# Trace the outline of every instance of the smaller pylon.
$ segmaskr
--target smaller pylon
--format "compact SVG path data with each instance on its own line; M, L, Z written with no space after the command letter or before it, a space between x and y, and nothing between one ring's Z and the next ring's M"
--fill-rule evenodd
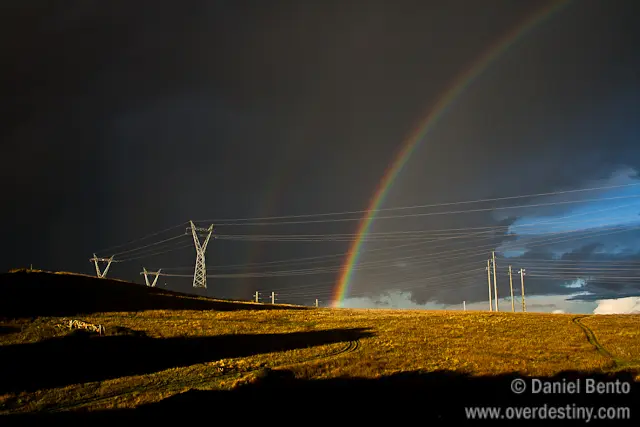
M148 272L143 266L143 272L139 273L144 276L145 282L148 287L155 287L161 272L160 268L157 272ZM148 277L150 275L155 275L155 277L152 283L150 285Z
M94 262L96 270L97 276L98 278L102 278L106 277L106 275L112 262L117 262L113 260L115 259L113 254L110 258L105 258L97 257L95 253L94 254L93 253L94 257L89 259L90 262ZM101 272L99 267L98 262L107 262L107 265L103 272Z

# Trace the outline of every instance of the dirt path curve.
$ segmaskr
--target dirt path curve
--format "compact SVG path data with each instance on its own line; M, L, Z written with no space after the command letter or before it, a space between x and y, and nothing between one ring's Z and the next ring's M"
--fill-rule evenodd
M582 329L589 343L603 356L609 359L613 364L613 368L618 368L625 365L630 364L618 358L617 358L605 348L601 344L598 340L593 330L584 324L581 320L592 316L590 315L586 315L582 316L577 316L572 319L574 323Z

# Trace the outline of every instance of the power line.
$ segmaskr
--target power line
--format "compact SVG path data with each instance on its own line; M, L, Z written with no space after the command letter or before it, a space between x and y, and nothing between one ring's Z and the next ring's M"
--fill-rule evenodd
M447 286L443 286L442 281L434 284L428 285L423 284L419 285L392 289L387 289L377 292L390 293L394 291L399 292L405 292L411 290L433 290L450 288ZM322 296L326 295L333 294L333 289L324 291L301 293L288 293L284 292L280 294L283 296L298 297L304 297L316 295ZM360 295L372 294L377 291L366 291ZM352 293L348 296L351 298L358 295L358 293ZM439 276L435 276L426 279L437 280ZM453 281L443 282L446 283L455 283ZM458 284L458 278L454 281ZM475 283L471 286L478 286ZM456 287L457 290L460 287Z
M245 218L200 220L195 222L213 222L222 225L227 222L250 221L261 221L279 219L304 218L324 216L334 216L386 211L405 210L466 204L490 202L526 198L557 195L609 189L632 187L639 186L640 182L630 184L616 185L595 187L573 190L568 190L534 194L472 200L453 202L443 202L439 203L387 208L383 208L368 210L363 210L323 213L279 216Z
M302 292L281 292L282 295L292 299L301 299L308 296L321 296L327 294L332 294L334 291L330 289L323 291L316 291L306 290ZM442 285L442 278L446 276L454 276L456 273L441 275L429 278L422 277L412 281L408 281L405 283L410 283L419 282L423 283L431 279L440 279L439 285ZM399 289L387 290L387 293L395 290L400 292L407 291L410 289L422 289L445 288L442 286L425 286L424 284L415 287ZM622 279L627 280L631 280L640 279L640 276L630 276L626 277L622 276L594 276L597 278L608 278L611 280L618 280ZM531 277L542 277L543 275L533 273ZM357 298L359 294L352 294L349 295L350 298ZM464 282L464 279L455 279L456 283ZM476 280L480 281L480 275L477 279L473 278L469 278L465 280ZM544 277L552 278L557 276L548 275L544 275ZM395 282L389 286L396 286L401 283ZM524 270L520 269L521 276L524 275ZM565 280L568 278L560 276L559 279ZM372 292L367 292L362 296L367 296ZM522 297L523 309L524 311L524 299ZM458 276L467 272L459 272ZM483 270L482 268L478 268L478 272ZM460 289L463 287L459 286L455 289ZM522 285L524 288L524 281ZM524 297L524 292L522 296Z
M433 233L456 232L466 232L472 230L498 230L512 228L531 227L542 224L562 224L566 222L565 220L552 220L539 221L526 224L517 224L489 226L475 227L447 228L424 230L401 231L383 232L369 232L366 236L375 235L391 235L403 233L429 234ZM358 237L361 233L349 233L329 234L326 233L322 234L303 234L293 235L289 234L283 235L257 235L253 234L247 235L238 235L241 236L265 236L270 237L293 236L311 237L334 236L339 236L343 237L348 236ZM566 216L569 218L580 216L584 216L597 213L606 212L628 207L636 207L640 208L636 202L631 204L621 205L597 210L578 213ZM606 217L604 218L638 219L637 214L614 217ZM600 220L597 218L585 220L589 222Z
M394 289L386 289L387 293L394 291L402 292L414 289L445 289L449 286L442 286L446 283L465 283L471 280L481 282L480 274L477 279L472 277L451 279L448 281L441 280L446 277L468 275L468 272L453 273L443 274L431 277L421 277L415 280L400 282L394 282L387 286L398 286L399 284L421 282L421 285L410 287L406 287ZM306 297L316 297L333 294L334 289L327 289L319 291L314 291L310 289L306 289L301 292L299 287L292 288L280 288L281 291L292 291L290 292L280 292L280 295L292 299L302 299ZM359 295L368 296L373 292L369 291L362 294L352 293L348 296L351 298L358 297ZM429 286L424 284L430 280L439 280L437 284ZM456 286L455 289L465 288L463 286ZM476 275L476 272L471 272L471 275ZM482 268L476 269L479 273ZM559 278L566 279L564 276ZM332 282L327 282L326 285Z
M277 271L273 272L249 273L226 275L214 275L205 277L280 277L283 275L300 275L317 274L334 273L341 270L341 266L330 267ZM397 247L406 247L422 245L426 243L448 241L459 239L461 244L463 240L476 239L480 236L492 233L497 228L493 228L487 231L475 233L459 233L446 237L441 237L430 239L422 237L414 237L420 241L396 246ZM119 261L128 261L138 259L144 257L157 255L175 250L181 249L181 247L174 248L157 253L139 254L131 254L134 252L145 251L150 248L185 236L181 235L166 239L136 248L123 251L115 254L123 254L130 253L129 257ZM481 211L518 208L531 207L547 206L571 203L581 203L591 201L598 201L640 197L640 195L635 196L617 197L548 203L517 206L507 206L484 209L475 209L448 213L476 212ZM419 263L432 262L438 258L442 258L443 255L461 252L462 253L472 251L478 248L450 250L428 256L404 257L398 259L410 259L419 258ZM353 270L357 271L371 269L384 268L389 264L389 260L383 260L359 264ZM513 244L518 244L523 245L527 248L540 245L532 245L531 242L537 239L530 239L526 242L511 242L501 245L505 248L511 248ZM481 238L482 240L501 239L518 236L517 234L499 235ZM119 247L157 235L176 227L171 228L155 233L119 246ZM409 215L410 216L439 215L446 214L448 212L437 212L435 213L425 213ZM417 234L411 234L414 232L406 232L403 240L429 232L425 231ZM567 234L571 232L577 232L584 233L585 229L579 229L568 232L552 233L546 233L551 235L562 234ZM369 252L379 251L382 252L391 250L393 248L380 248L367 251ZM547 223L553 223L553 221L540 221L529 225L537 226ZM324 241L327 240L327 235L315 235L316 239ZM505 226L505 228L512 228L528 226L526 224ZM632 230L636 228L627 228L607 234L623 232ZM577 216L593 214L591 211L579 214L571 215L572 216ZM572 238L566 239L563 241L592 237L588 235L580 238ZM607 229L602 227L594 233L598 234ZM380 234L380 236L393 236L393 232L386 234ZM327 256L322 257L307 257L307 259L313 258L318 259L326 258ZM301 236L305 239L307 235L292 235L298 238ZM549 240L543 241L543 245L549 244ZM622 207L614 207L606 210L618 209ZM241 238L251 238L251 236L241 236ZM290 239L292 236L284 236L285 239ZM394 216L397 217L406 217L407 215ZM282 261L276 261L272 263L282 263ZM466 257L474 256L476 255L467 255ZM465 257L466 256L458 256L457 258ZM374 266L381 265L381 266L371 268ZM280 235L277 239L282 239ZM601 217L598 221L602 221ZM448 259L445 255L444 259Z
M594 271L640 271L640 266L630 268L608 267L554 267L538 266L530 267L531 271Z
M278 242L280 241L307 242L329 241L328 242L342 241L353 242L351 241L375 242L398 241L432 239L432 241L449 239L459 237L467 237L475 235L487 234L504 230L540 226L539 222L534 224L514 225L506 226L466 228L467 230L480 229L484 229L488 230L481 233L471 234L462 230L452 233L442 233L438 234L428 230L421 232L417 231L409 232L400 231L394 232L387 232L387 235L382 236L372 235L360 236L357 234L346 235L336 234L296 234L262 235L249 234L237 235L219 235L220 239L226 240L241 241ZM559 227L564 224L577 223L598 223L605 219L637 219L636 223L640 223L640 218L636 215L624 215L626 216L608 217L601 217L580 221L559 221L549 222L546 224L558 224L554 227L549 227L549 231ZM538 235L545 234L544 230L535 234ZM518 235L516 231L510 235Z
M342 270L340 267L329 267L325 268L316 268L293 270L284 270L267 272L249 273L223 274L211 274L206 276L213 278L245 278L268 277L276 277L306 275L324 274L335 273ZM559 234L566 234L579 232L587 235L580 237L571 237L567 238L563 237L537 239L532 239L536 244L527 243L525 247L531 247L566 241L577 240L594 237L598 235L607 235L631 230L625 229L615 231L608 233L603 233L603 231L619 228L620 227L614 227L593 231L583 231L585 230L556 233ZM429 260L430 262L442 255L463 252L477 251L481 248L489 248L493 245L485 245L480 247L459 249L436 253L433 257L416 256L422 259L422 262ZM372 268L386 268L389 262L388 259L380 262L372 262L367 266L360 265L351 270L356 271L371 269L370 265L379 265ZM172 274L166 273L162 275L173 277L189 277L188 275ZM476 252L472 255L468 255L465 257L479 255L483 252Z
M142 255L135 256L130 258L122 259L124 260L119 260L119 262L127 262L135 260L143 259L148 257L160 255L167 253L172 252L183 249L193 247L193 246L192 242L188 244L158 252L154 252Z
M628 185L597 187L587 189L563 191L548 193L541 193L533 195L515 196L478 200L444 203L396 208L380 209L381 210L390 210L407 209L423 207L430 207L469 203L478 203L490 201L504 200L517 198L530 197L578 192L635 186L640 184L626 184ZM438 215L469 212L476 212L480 211L528 207L543 206L571 203L580 203L594 200L582 200L530 205L520 206L515 206L497 207L486 209L478 209L455 212L442 212L415 214L410 216ZM186 224L184 222L180 224L119 245L113 246L97 251L101 253L117 248L120 248L155 236ZM117 252L115 255L129 254L162 244L175 238L170 238L162 241L127 250ZM139 259L143 257L156 255L155 253L146 255L129 256L128 260ZM640 197L640 196L629 196L627 197L616 197L600 199L595 200L608 200ZM237 238L255 240L255 237L234 236ZM284 239L289 239L300 240L298 237L285 236ZM371 237L364 236L365 241L374 240L373 234ZM326 241L328 238L321 236L315 240ZM404 234L412 234L413 237L417 235L409 232ZM400 216L391 216L394 217L407 217L404 215ZM388 238L379 240L394 240ZM380 217L377 219L383 219L386 217ZM163 251L159 253L165 253L169 251ZM298 216L287 216L290 217L300 217ZM393 233L386 236L393 236ZM278 240L284 237L277 237ZM618 209L621 207L616 207L613 209ZM360 211L364 213L369 211ZM387 248L381 248L383 251ZM422 244L419 240L417 243ZM304 215L307 217L312 215ZM385 236L381 233L380 236Z
M352 270L355 271L367 270L385 268L394 263L411 259L418 259L418 262L412 263L412 267L422 264L432 262L437 259L449 259L465 257L465 255L454 257L442 255L457 253L467 253L478 250L480 247L474 248L455 249L434 254L399 257L377 261L373 261L361 263ZM265 272L249 273L221 274L214 274L208 277L225 278L240 278L275 277L317 274L326 274L341 271L341 265L327 267L292 270L269 271ZM620 227L611 227L595 230L575 230L553 233L557 235L567 235L573 233L580 233L585 235L581 237L571 237L567 238L563 236L552 238L543 238L531 239L523 245L526 247L533 247L566 241L577 240L628 231L631 231L626 228L620 229ZM467 257L476 256L484 252L475 252ZM511 249L510 244L507 242L505 249ZM480 246L487 249L494 245L489 245ZM174 277L185 277L187 276L175 274ZM616 230L610 233L603 233L608 230ZM513 242L513 244L523 244L520 242Z
M303 290L302 293L308 293L308 295L312 295L322 293L334 294L334 288L327 289L327 285L335 285L335 280L330 282L326 282L307 285L300 285L278 288L268 288L277 291L283 291L283 295L290 295L290 293L284 291L289 291L294 290L294 291ZM464 278L460 279L456 277L455 281L465 280ZM414 278L411 282L415 282L419 280ZM396 285L400 282L393 282L394 285ZM448 281L438 283L449 283ZM373 282L372 284L374 285L377 283ZM385 285L389 284L385 281Z
M429 291L437 291L443 289L454 289L449 286L443 286L435 284L430 285L421 285L375 291L371 291L351 292L347 298L360 298L365 297L372 298L375 296L382 296L386 294L411 292L416 290ZM316 296L320 296L320 297L333 295L333 291L322 291L320 292L313 292L306 294L281 294L282 296L291 298L292 299L298 299ZM464 282L463 284L455 287L455 290L471 288L478 286L478 283L472 283Z
M599 279L640 279L640 275L636 276L606 276L594 275L590 275L590 277L593 277ZM529 276L534 277L540 277L555 278L562 279L566 278L566 277L554 275L536 274L532 274ZM589 280L589 277L586 277L585 280Z
M263 264L278 264L303 261L314 259L318 260L328 258L333 258L345 255L344 251L343 253L321 256L301 258L290 260L283 260L260 263L255 263L255 265ZM538 226L542 224L567 224L566 220L555 221L553 220L547 220L545 221L538 221L526 224L512 225L511 228L521 228L525 227ZM633 205L622 205L595 211L591 211L570 215L569 217L583 216L595 213L614 210L626 207L635 206ZM118 253L119 254L129 253L138 251L178 238L185 236L181 235L158 242ZM370 249L366 252L382 251L382 252L397 248L415 246L424 243L419 241L389 248ZM165 253L170 251L163 251L159 253L141 254L135 255L121 261L128 261L138 259L149 256ZM474 227L466 228L468 230L475 229L490 229L509 228L509 226L501 226L497 227ZM462 235L458 234L447 238L442 238L439 240L446 240L454 238L466 238L470 235ZM465 228L460 228L456 229L443 229L446 230L452 230L463 231ZM247 264L236 264L237 267L247 267ZM490 233L488 231L484 233L477 233L477 235ZM162 232L152 233L154 236ZM605 218L600 218L595 220L600 221ZM425 240L426 243L431 242L430 240ZM167 231L171 229L166 229L161 232ZM585 221L591 222L595 219ZM182 249L180 247L172 250Z
M640 227L632 227L628 228L623 228L621 230L615 231L608 233L604 233L600 235L608 235L631 231L640 229ZM595 237L593 236L587 236L583 237L574 239L568 239L571 240L582 240L588 238ZM540 244L530 245L528 244L524 247L528 248L541 246ZM620 228L622 227L613 227L611 228L606 228L602 230L605 230L615 228ZM555 242L555 243L559 243L563 240Z
M163 243L186 237L184 236L186 235L180 235L169 238L153 243L140 247L120 252L117 252L113 255L121 255L127 253L136 252L142 249L143 249L159 245Z
M571 204L599 201L629 199L636 198L640 198L640 195L632 195L630 196L621 196L605 198L591 199L586 199L571 201L567 201L543 203L525 205L507 206L472 209L456 211L434 212L407 214L402 215L380 216L376 216L375 220L433 216L438 215L447 215L471 213L492 211L510 209L517 209L535 207L553 206ZM340 218L338 219L298 221L268 222L232 223L219 223L218 226L255 226L278 225L306 224L315 223L327 223L357 221L361 221L363 218Z
M640 261L627 261L605 260L594 260L590 259L580 260L569 260L547 259L543 260L537 259L517 258L518 261L529 263L551 263L563 265L583 264L596 263L619 264L627 264L634 265L638 264L640 267Z
M260 267L280 264L285 265L290 264L328 262L322 260L340 257L348 254L348 252L341 252L333 254L309 257L270 261L258 263L246 264L235 264L211 267L213 270L222 269L230 269ZM416 242L388 247L375 249L370 249L366 251L367 253L374 252L379 252L381 253L402 248L416 246L441 240L450 240L464 238L471 234L465 235L457 235L447 238L428 240L421 242ZM547 224L556 224L579 223L598 221L613 218L618 219L621 217L600 217L600 218L583 221L569 221L565 220L557 221L549 220L517 225L513 228L536 226ZM589 214L613 210L618 207L614 207L592 212L581 213L568 216L569 218ZM184 267L167 268L164 270L175 270L192 268L192 266ZM482 235L490 233L490 231L473 233L472 235ZM487 238L504 238L509 236L502 235ZM546 233L549 234L558 234L556 233Z
M151 237L153 237L168 231L184 226L187 223L185 222L182 223L157 232L148 235L140 238L135 239L126 243L114 246L109 247L95 252L97 253L104 253L112 251L114 249L122 247L139 241L145 240Z
M610 233L605 233L601 230L587 232L583 231L582 230L581 234L587 234L586 236L578 237L573 237L567 238L561 237L560 241L576 240L586 238L590 238L595 236L599 234L612 234ZM545 244L549 244L551 242L558 241L558 238L546 239L537 239ZM410 281L414 282L419 282L424 283L426 279L423 275ZM300 272L306 275L316 273L319 271L308 270ZM465 257L484 255L484 252L479 252L475 254L468 255ZM461 258L466 256L462 256L454 257L444 257L450 260L454 258ZM333 282L327 282L320 284L318 286L330 284L336 284ZM247 275L239 275L235 275L235 277L247 277ZM454 252L459 252L462 250L458 249L459 250L449 251L449 253ZM308 292L311 292L312 286L308 286ZM388 281L383 284L389 287L389 283ZM628 231L626 230L619 230L614 232ZM332 293L334 291L329 289L328 293ZM434 257L424 257L427 258L432 258L431 260L432 262ZM320 295L318 291L315 292L315 294ZM288 274L280 274L280 276L286 275ZM560 234L568 234L566 233L557 233ZM269 275L266 277L274 277ZM469 248L465 251L468 252ZM440 253L435 255L441 255ZM255 278L255 275L251 276ZM442 256L439 258L443 258Z

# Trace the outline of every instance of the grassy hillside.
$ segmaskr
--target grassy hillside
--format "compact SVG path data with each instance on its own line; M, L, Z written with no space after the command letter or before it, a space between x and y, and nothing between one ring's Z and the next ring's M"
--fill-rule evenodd
M20 270L7 274L0 274L0 317L18 318L85 314L99 312L139 312L149 310L214 310L218 311L241 310L258 310L275 309L270 305L257 304L250 302L233 302L189 295L162 289L149 287L116 279L99 279L93 276L64 272L49 272L39 271ZM277 309L304 309L301 307L280 305Z
M192 297L129 283L85 276L22 272L0 276L0 386L0 410L4 413L54 413L70 410L109 410L113 416L115 409L138 408L136 413L211 409L211 403L247 401L248 396L265 401L296 402L310 406L343 405L359 396L371 403L402 398L403 404L410 402L440 414L453 414L460 403L509 402L520 397L510 392L509 385L514 376L557 378L583 378L597 375L629 381L640 379L640 315L584 316L558 314L326 309L221 301ZM106 326L104 336L61 327L73 318ZM603 396L601 402L615 398L618 404L621 396ZM631 396L622 397L637 400L638 393L636 386ZM529 404L538 397L528 395Z

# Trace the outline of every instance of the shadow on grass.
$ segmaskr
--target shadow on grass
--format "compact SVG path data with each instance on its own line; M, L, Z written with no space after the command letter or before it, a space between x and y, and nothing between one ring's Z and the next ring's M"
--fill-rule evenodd
M168 417L174 414L188 414L189 419L197 419L240 408L245 412L260 408L256 416L290 417L294 415L311 418L315 416L339 420L377 421L419 420L423 422L436 421L464 421L468 419L465 407L501 407L505 414L515 414L514 408L535 407L544 408L535 419L538 425L549 419L550 407L563 408L565 419L579 419L583 407L630 406L632 422L636 422L640 416L638 405L639 388L631 373L619 373L615 375L602 375L577 372L568 372L549 378L538 378L547 382L580 384L581 392L573 394L565 393L545 394L532 392L533 378L511 375L484 377L472 377L448 371L426 373L408 372L375 379L347 378L323 380L299 380L289 371L274 371L255 384L240 387L232 391L190 391L132 410L101 411L92 413L71 413L53 416L53 418L91 422L98 419L109 422L124 419L143 419L149 421L156 417ZM630 390L627 394L618 385L618 393L600 394L588 393L587 386L588 380L600 384L629 384ZM511 392L511 382L516 379L523 379L527 388L521 395ZM584 419L577 420L584 426ZM596 421L591 417L591 425ZM512 423L511 419L502 419Z
M134 335L104 336L85 334L81 331L75 334L34 343L0 346L0 394L9 392L30 391L134 375L147 374L171 368L185 366L228 358L246 357L258 354L285 351L356 340L373 335L364 329L336 329L291 333L244 335L240 334L199 337L157 339Z
M114 312L154 310L204 310L225 311L248 310L303 310L312 308L304 307L220 301L189 295L118 280L102 279L84 275L60 274L45 272L17 272L13 273L0 274L0 318L29 318L41 316L64 316L83 315L101 312Z
M22 331L21 330L20 328L14 326L0 325L0 336L2 335L6 335L18 332Z

